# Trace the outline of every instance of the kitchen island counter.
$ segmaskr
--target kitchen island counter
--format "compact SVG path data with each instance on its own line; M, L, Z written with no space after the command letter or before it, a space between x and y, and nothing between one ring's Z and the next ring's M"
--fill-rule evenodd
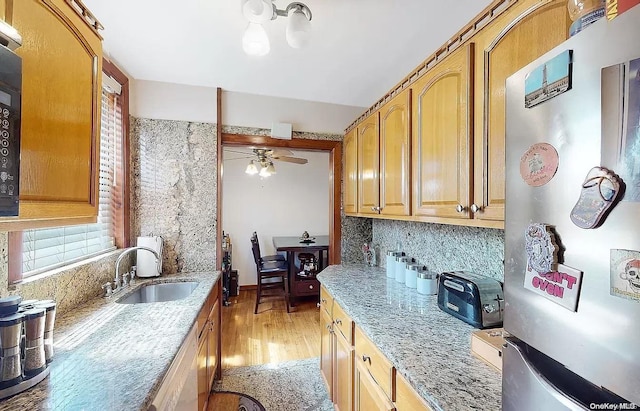
M492 411L501 409L501 374L471 354L470 340L472 331L476 329L440 310L437 305L437 296L422 295L393 279L388 279L383 268L360 265L336 265L328 267L319 274L317 278L336 301L405 378L419 395L435 410L463 410L472 409Z
M50 365L50 375L36 386L13 397L0 401L0 410L24 410L28 409L53 410L147 410L154 398L171 363L192 327L212 288L220 276L219 271L170 275L149 279L137 279L132 290L146 282L169 282L194 280L200 283L186 299L157 303L121 304L114 302L130 290L109 298L98 298L56 318L54 334L54 358Z

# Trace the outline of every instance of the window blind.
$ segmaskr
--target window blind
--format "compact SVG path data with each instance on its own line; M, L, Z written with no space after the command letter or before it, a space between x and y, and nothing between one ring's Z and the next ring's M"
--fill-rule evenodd
M23 278L75 262L115 249L114 235L117 223L116 210L121 202L122 196L118 181L118 173L122 166L122 109L119 97L112 87L104 87L102 91L100 148L99 189L99 205L97 223L90 224L31 230L24 230L22 241L22 268Z

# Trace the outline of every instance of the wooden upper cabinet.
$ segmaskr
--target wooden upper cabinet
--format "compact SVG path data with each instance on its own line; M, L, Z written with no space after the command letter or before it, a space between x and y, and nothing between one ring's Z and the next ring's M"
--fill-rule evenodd
M344 175L344 195L343 202L344 212L347 214L357 214L357 199L358 177L357 159L358 155L357 134L357 130L354 128L344 136L344 156L345 160Z
M12 8L13 0L0 0L0 19L8 23L8 24L12 24Z
M412 86L413 92L413 125L414 215L421 216L467 218L471 217L469 211L472 140L471 113L472 74L473 60L473 43L457 50L428 72Z
M504 220L505 188L505 131L506 127L505 82L508 77L524 66L567 39L570 22L565 0L518 2L472 39L477 44L476 95L476 110L478 121L476 121L475 178L474 203L479 207L479 211L474 213L474 218L489 220Z
M358 154L357 162L358 168L358 212L362 214L378 214L377 207L379 207L379 119L379 112L376 111L357 126Z
M380 143L380 214L387 215L407 216L411 214L411 202L410 174L411 156L410 152L411 132L411 89L406 89L384 105L380 110L379 126Z
M13 2L13 25L22 36L23 44L15 52L22 57L23 75L21 140L20 195L20 215L17 223L15 218L0 219L0 228L10 229L95 222L98 208L97 190L98 184L102 57L101 39L94 28L65 0L21 0Z

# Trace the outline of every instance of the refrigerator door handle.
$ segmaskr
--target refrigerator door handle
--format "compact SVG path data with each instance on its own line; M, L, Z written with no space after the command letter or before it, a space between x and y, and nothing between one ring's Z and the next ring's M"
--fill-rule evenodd
M504 363L503 367L512 368L505 374L503 370L503 411L516 410L534 410L539 408L543 403L546 410L584 410L588 409L568 397L544 376L538 370L529 358L526 352L523 351L522 347L507 338L504 356ZM522 384L531 385L538 385L535 390L528 389L517 393L521 389L510 391L510 388L522 388ZM529 401L524 401L521 396L525 392L533 394ZM515 405L510 399L514 395L517 402ZM544 392L544 398L539 393Z

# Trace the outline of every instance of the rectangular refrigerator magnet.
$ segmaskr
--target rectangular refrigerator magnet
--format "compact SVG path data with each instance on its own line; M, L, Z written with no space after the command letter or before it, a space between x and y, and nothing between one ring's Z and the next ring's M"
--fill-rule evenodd
M631 300L640 301L640 251L617 249L611 249L610 254L610 294L622 298Z
M553 58L544 64L535 68L532 72L527 75L525 81L525 107L530 108L550 99L571 89L571 56L572 50L567 50Z
M557 271L545 273L539 273L527 267L525 274L524 287L529 290L562 306L567 309L576 312L582 278L582 272L559 263Z

